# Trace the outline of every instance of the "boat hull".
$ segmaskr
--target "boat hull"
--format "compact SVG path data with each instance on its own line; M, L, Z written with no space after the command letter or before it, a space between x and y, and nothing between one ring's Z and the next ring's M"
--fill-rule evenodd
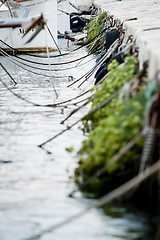
M42 13L47 24L47 28L45 25L45 29L42 29L38 34L32 41L27 44L26 43L29 38L33 35L35 30L37 29L32 29L23 39L22 37L25 32L27 26L22 28L23 27L14 28L16 29L8 28L10 29L1 28L0 31L0 36L1 40L2 40L14 48L22 51L37 52L55 51L57 48L55 42L57 42L57 0L27 0L29 1L20 2L23 6L29 10L29 13L27 17L28 20L39 17ZM14 15L19 18L23 18L25 13L23 8L16 8L12 7L11 10ZM10 12L9 12L7 7L2 7L4 8L0 8L0 17L2 18L6 18L10 17ZM5 49L6 47L7 46L3 46ZM2 43L1 42L1 47L2 47ZM49 29L50 31L47 30Z

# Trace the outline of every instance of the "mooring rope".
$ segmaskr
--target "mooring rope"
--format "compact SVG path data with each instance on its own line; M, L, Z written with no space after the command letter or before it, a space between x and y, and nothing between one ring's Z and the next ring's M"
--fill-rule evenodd
M51 67L51 71L56 72L63 71L72 70L72 69L80 67L85 65L89 63L94 60L95 60L93 57L92 59L88 59L90 60L84 62L84 63L79 64L79 62L77 65L66 68L60 68L56 69L58 68L54 69L52 68ZM43 68L30 65L27 65L30 67L38 70L49 71L50 71L50 69L48 68ZM10 55L4 48L0 48L1 49L6 53L6 56L8 53L8 59L10 57L14 59L14 56L16 59L16 56ZM23 62L20 62L19 60L19 62L23 64Z
M45 23L45 25L52 39L58 50L61 56L61 54L62 54L60 49L56 41L55 40L55 39L50 29L51 28L49 28L47 23Z
M89 90L83 92L77 96L64 101L60 102L54 104L54 106L59 106L66 103L70 103L72 101L76 100L81 97L87 94L88 93L90 93L91 89L87 89ZM71 104L74 105L78 103L76 103Z
M68 75L67 76L65 75L61 76L57 75L51 75L53 76L45 74L36 72L26 68L23 66L31 67L29 68L34 68L35 70L35 68L27 64L23 63L18 60L16 60L11 56L6 53L8 52L6 52L1 48L0 47L0 51L2 55L6 57L13 63L19 67L33 74L39 75L42 76L52 78L50 77L59 78L64 78L66 77L71 78L69 77L73 78L72 76ZM24 65L24 66L19 65L21 64ZM42 70L44 69L40 69L38 70Z
M104 29L93 38L87 42L85 43L81 46L69 52L56 55L50 55L50 58L54 58L68 55L77 51L84 47L86 47L90 44L100 35L104 33L107 29L106 28ZM11 49L14 52L16 52L20 54L24 54L25 52L25 56L26 55L39 58L47 58L47 56L40 55L30 54L24 51L21 51L14 48L5 42L1 39L0 38L0 42L1 42Z
M97 49L95 50L94 51L89 53L84 56L80 57L76 59L65 62L50 63L51 66L63 65L68 64L74 63L81 60L86 58L97 52ZM38 65L42 65L47 66L48 64L46 63L38 62L27 59L24 58L16 55L14 57L27 62Z
M89 98L81 100L81 102L86 100L86 102L80 106L70 112L70 113L65 119L61 121L61 124L63 124L74 114L84 107L92 101L87 100L91 97L89 97Z
M52 78L54 77L52 71L51 70L50 61L49 54L48 43L47 46L47 51L48 61L49 71ZM57 98L58 98L58 94L56 89L55 86L54 81L52 81L54 91ZM45 34L46 42L47 44L47 35L45 30ZM54 39L54 38L53 37L53 39Z
M11 75L7 70L1 62L0 65L7 74L11 79L16 86L17 83Z
M15 93L12 89L8 87L6 83L0 78L0 81L8 91L10 91L13 95L21 100L22 100L32 105L38 107L36 106L41 107L50 107L52 108L61 107L65 108L69 106L70 105L75 105L81 102L86 100L86 98L80 101L75 103L71 103L71 101L73 101L85 95L91 91L91 89L88 90L73 98L69 99L68 100L56 103L42 104L37 103L30 101L25 98L20 96L20 95ZM63 104L67 103L70 102L70 104L64 105ZM91 96L87 97L90 98L90 97Z
M56 69L50 68L52 69L47 68L43 68L27 64L19 60L16 61L31 68L38 69L36 70L50 71L50 70L54 72L55 71L61 71L70 70L74 68L77 68L78 63L76 66L72 66L68 68L60 68ZM10 55L4 48L0 48L8 57L9 58L15 59L17 58L23 60L23 59L17 56ZM91 61L90 59L84 63L79 65L78 67L79 67L86 64L90 62ZM25 62L29 62L26 58L25 61ZM47 65L49 68L49 65L52 65L50 64L44 64ZM95 51L94 53L96 53Z
M47 140L39 145L38 146L38 147L43 148L44 144L45 145L56 138L61 135L65 132L69 130L83 120L84 120L89 116L93 114L105 106L117 96L120 92L122 88L120 89L114 93L106 100L102 103L100 104L95 108L87 114L72 124L73 125L67 126L68 127L57 134Z
M57 134L50 138L41 144L37 146L46 150L42 147L45 145L56 138L64 133L69 130L80 122L86 119L87 119L87 117L93 114L101 109L111 102L115 97L119 95L119 94L123 88L123 85L120 89L115 92L108 98L103 102L101 103L87 114L72 124L73 125L67 126L68 127ZM141 69L143 70L139 73L138 73L137 77L140 77L141 75L144 71L144 69ZM130 82L134 79L132 79L127 82Z
M84 76L76 80L67 86L69 87L73 85L79 81L84 77L85 77L85 80L77 87L79 87L87 80L91 77L95 70L109 58L116 50L119 44L119 40L116 40L110 47L102 58L103 59L99 59L101 60L97 63L96 64L93 68L86 73L86 77Z
M157 161L157 162L153 164L145 170L131 179L114 190L108 193L99 199L95 201L83 210L76 214L66 219L43 230L38 233L35 234L30 237L23 239L24 240L35 240L45 235L46 234L50 233L72 222L88 213L91 209L95 208L99 208L112 201L122 196L131 190L138 186L142 183L147 179L153 175L160 171L160 160Z
M142 70L138 73L136 77L126 82L130 83L134 80L136 79L140 79L146 74L146 70L148 66L148 65L149 64L145 63ZM82 108L80 107L78 107L76 111L76 108L74 111L73 109L73 113L71 112L68 117L65 117L67 118L63 120L62 123L63 123L71 116L76 112ZM88 97L89 98L84 99L81 101L79 102L82 102L86 100L87 100L89 104L92 100L92 98L96 95L94 94ZM99 83L100 83L105 80L106 76L107 78L108 72L101 80ZM121 88L115 93L119 94L119 91L123 89L123 85L122 88ZM102 102L102 106L103 108L103 104ZM100 108L102 107L100 106L99 106ZM83 105L82 106L83 108Z
M12 58L12 56L8 56L8 54L4 52L5 51L0 48L0 51L3 56L7 56L10 60L11 61L16 65L25 70L29 72L34 74L43 76L48 77L60 78L64 78L64 77L64 76L59 76L60 75L56 76L56 75L54 76L48 75L41 73L35 72L25 68L26 67L23 67L16 62L19 62L19 61ZM66 87L69 87L74 84L74 83L79 81L83 79L85 77L86 77L85 80L85 82L88 78L89 80L89 76L87 79L86 75L88 75L93 68L88 72L86 73L76 80L75 80L73 84L71 84L68 86ZM29 67L29 65L20 62L22 65L25 65ZM65 75L65 77L66 77L70 78L74 78L71 76L67 76Z
M26 99L27 98L22 97L14 92L13 90L12 92L12 88L11 90L4 81L0 78L0 81L6 89L10 92L15 96L20 99L26 102L35 106L37 106L42 107L43 105L35 103L31 101Z
M142 132L139 133L129 142L115 155L114 155L112 159L108 161L105 165L88 178L85 182L81 184L69 194L69 197L73 197L73 194L83 189L90 184L93 180L101 175L106 172L108 168L109 168L124 156L137 142L142 136Z

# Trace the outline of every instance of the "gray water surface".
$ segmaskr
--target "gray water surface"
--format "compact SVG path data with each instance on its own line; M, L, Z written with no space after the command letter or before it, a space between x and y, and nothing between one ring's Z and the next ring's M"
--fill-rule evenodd
M76 114L63 125L59 123L76 107L71 105L67 108L58 108L40 107L34 106L16 97L10 92L0 83L0 191L0 240L22 240L30 237L64 220L86 208L93 200L83 198L80 194L80 199L69 198L68 194L73 190L75 186L70 176L72 176L77 165L77 160L74 153L69 153L64 149L73 146L76 151L80 146L83 139L82 133L78 128L80 124L47 144L45 148L52 153L50 154L37 146L76 121L84 115L88 110L88 106ZM36 239L49 240L122 240L126 239L130 240L143 239L143 234L148 231L145 217L142 213L136 214L128 213L126 208L120 208L113 207L111 215L105 215L103 209L93 209L84 216L56 230L45 234L40 238ZM19 68L8 59L1 56L0 60L18 83L14 86L5 72L1 69L0 74L0 78L16 93L29 100L39 104L44 104L60 102L76 96L93 86L93 77L79 89L76 84L69 88L66 86L70 83L66 75L73 75L76 79L89 70L94 64L93 56L89 58L91 61L78 69L72 69L68 71L57 72L56 74L65 76L60 79L53 77L49 78L33 74ZM84 49L69 56L49 62L64 62L84 55L88 52ZM53 88L53 83L58 94L58 99ZM32 58L25 56L20 56L29 59L36 60L36 58ZM61 40L62 47L67 43ZM115 217L114 211L121 214ZM71 65L63 65L63 68ZM44 63L49 60L43 60ZM47 73L42 70L41 73Z

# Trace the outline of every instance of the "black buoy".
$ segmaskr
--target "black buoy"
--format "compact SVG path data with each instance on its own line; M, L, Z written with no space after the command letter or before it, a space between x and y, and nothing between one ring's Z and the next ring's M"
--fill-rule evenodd
M116 40L119 38L120 34L120 32L118 30L114 29L113 30L107 31L105 37L105 46L106 52L109 48L115 41Z
M100 66L100 67L97 71L95 75L95 78L96 80L94 84L96 85L105 75L109 72L107 68L110 63L115 59L116 59L119 64L122 64L123 63L125 58L128 54L123 52L123 51L119 53L118 53L113 57L112 58L107 60L108 61Z
M104 64L102 64L98 70L95 75L96 80L94 84L96 85L108 72L107 68L108 64L106 63Z
M86 23L86 21L82 18L78 16L71 16L70 19L70 28L72 31L73 32L77 32L82 31L82 30L84 27Z

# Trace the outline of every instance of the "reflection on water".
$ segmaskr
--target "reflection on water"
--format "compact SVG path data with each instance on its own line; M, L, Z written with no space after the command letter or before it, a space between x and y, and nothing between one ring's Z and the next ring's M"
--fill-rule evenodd
M76 166L76 160L73 155L66 152L66 148L72 146L76 149L78 149L83 138L81 131L76 127L62 135L46 145L46 148L52 153L50 154L37 146L49 138L53 136L83 116L87 109L83 109L72 117L65 125L59 124L69 113L74 107L71 105L65 108L36 107L17 98L11 93L0 83L1 92L0 97L0 106L1 110L0 121L0 240L22 240L32 235L73 215L87 207L93 201L90 199L73 199L67 197L74 187L73 181L68 177L72 175ZM143 234L148 231L147 225L145 221L145 215L141 214L131 215L126 213L126 208L115 208L115 213L111 207L112 214L105 215L102 209L93 209L85 216L53 232L44 235L41 240L64 240L69 239L84 240L120 240L124 239L137 240L144 239ZM49 78L36 75L19 68L6 58L0 57L1 61L18 83L15 87L5 72L1 70L0 76L13 91L23 97L38 104L44 104L60 102L75 96L88 89L94 84L92 79L83 85L80 90L75 84L70 88L66 87L70 83L66 75L73 75L76 79L86 72L93 66L94 62L92 58L90 62L77 69L59 72L57 73L65 78ZM86 54L84 49L72 55L62 58L61 62L77 58ZM58 94L57 99L54 90L53 83ZM121 210L122 214L116 215Z

